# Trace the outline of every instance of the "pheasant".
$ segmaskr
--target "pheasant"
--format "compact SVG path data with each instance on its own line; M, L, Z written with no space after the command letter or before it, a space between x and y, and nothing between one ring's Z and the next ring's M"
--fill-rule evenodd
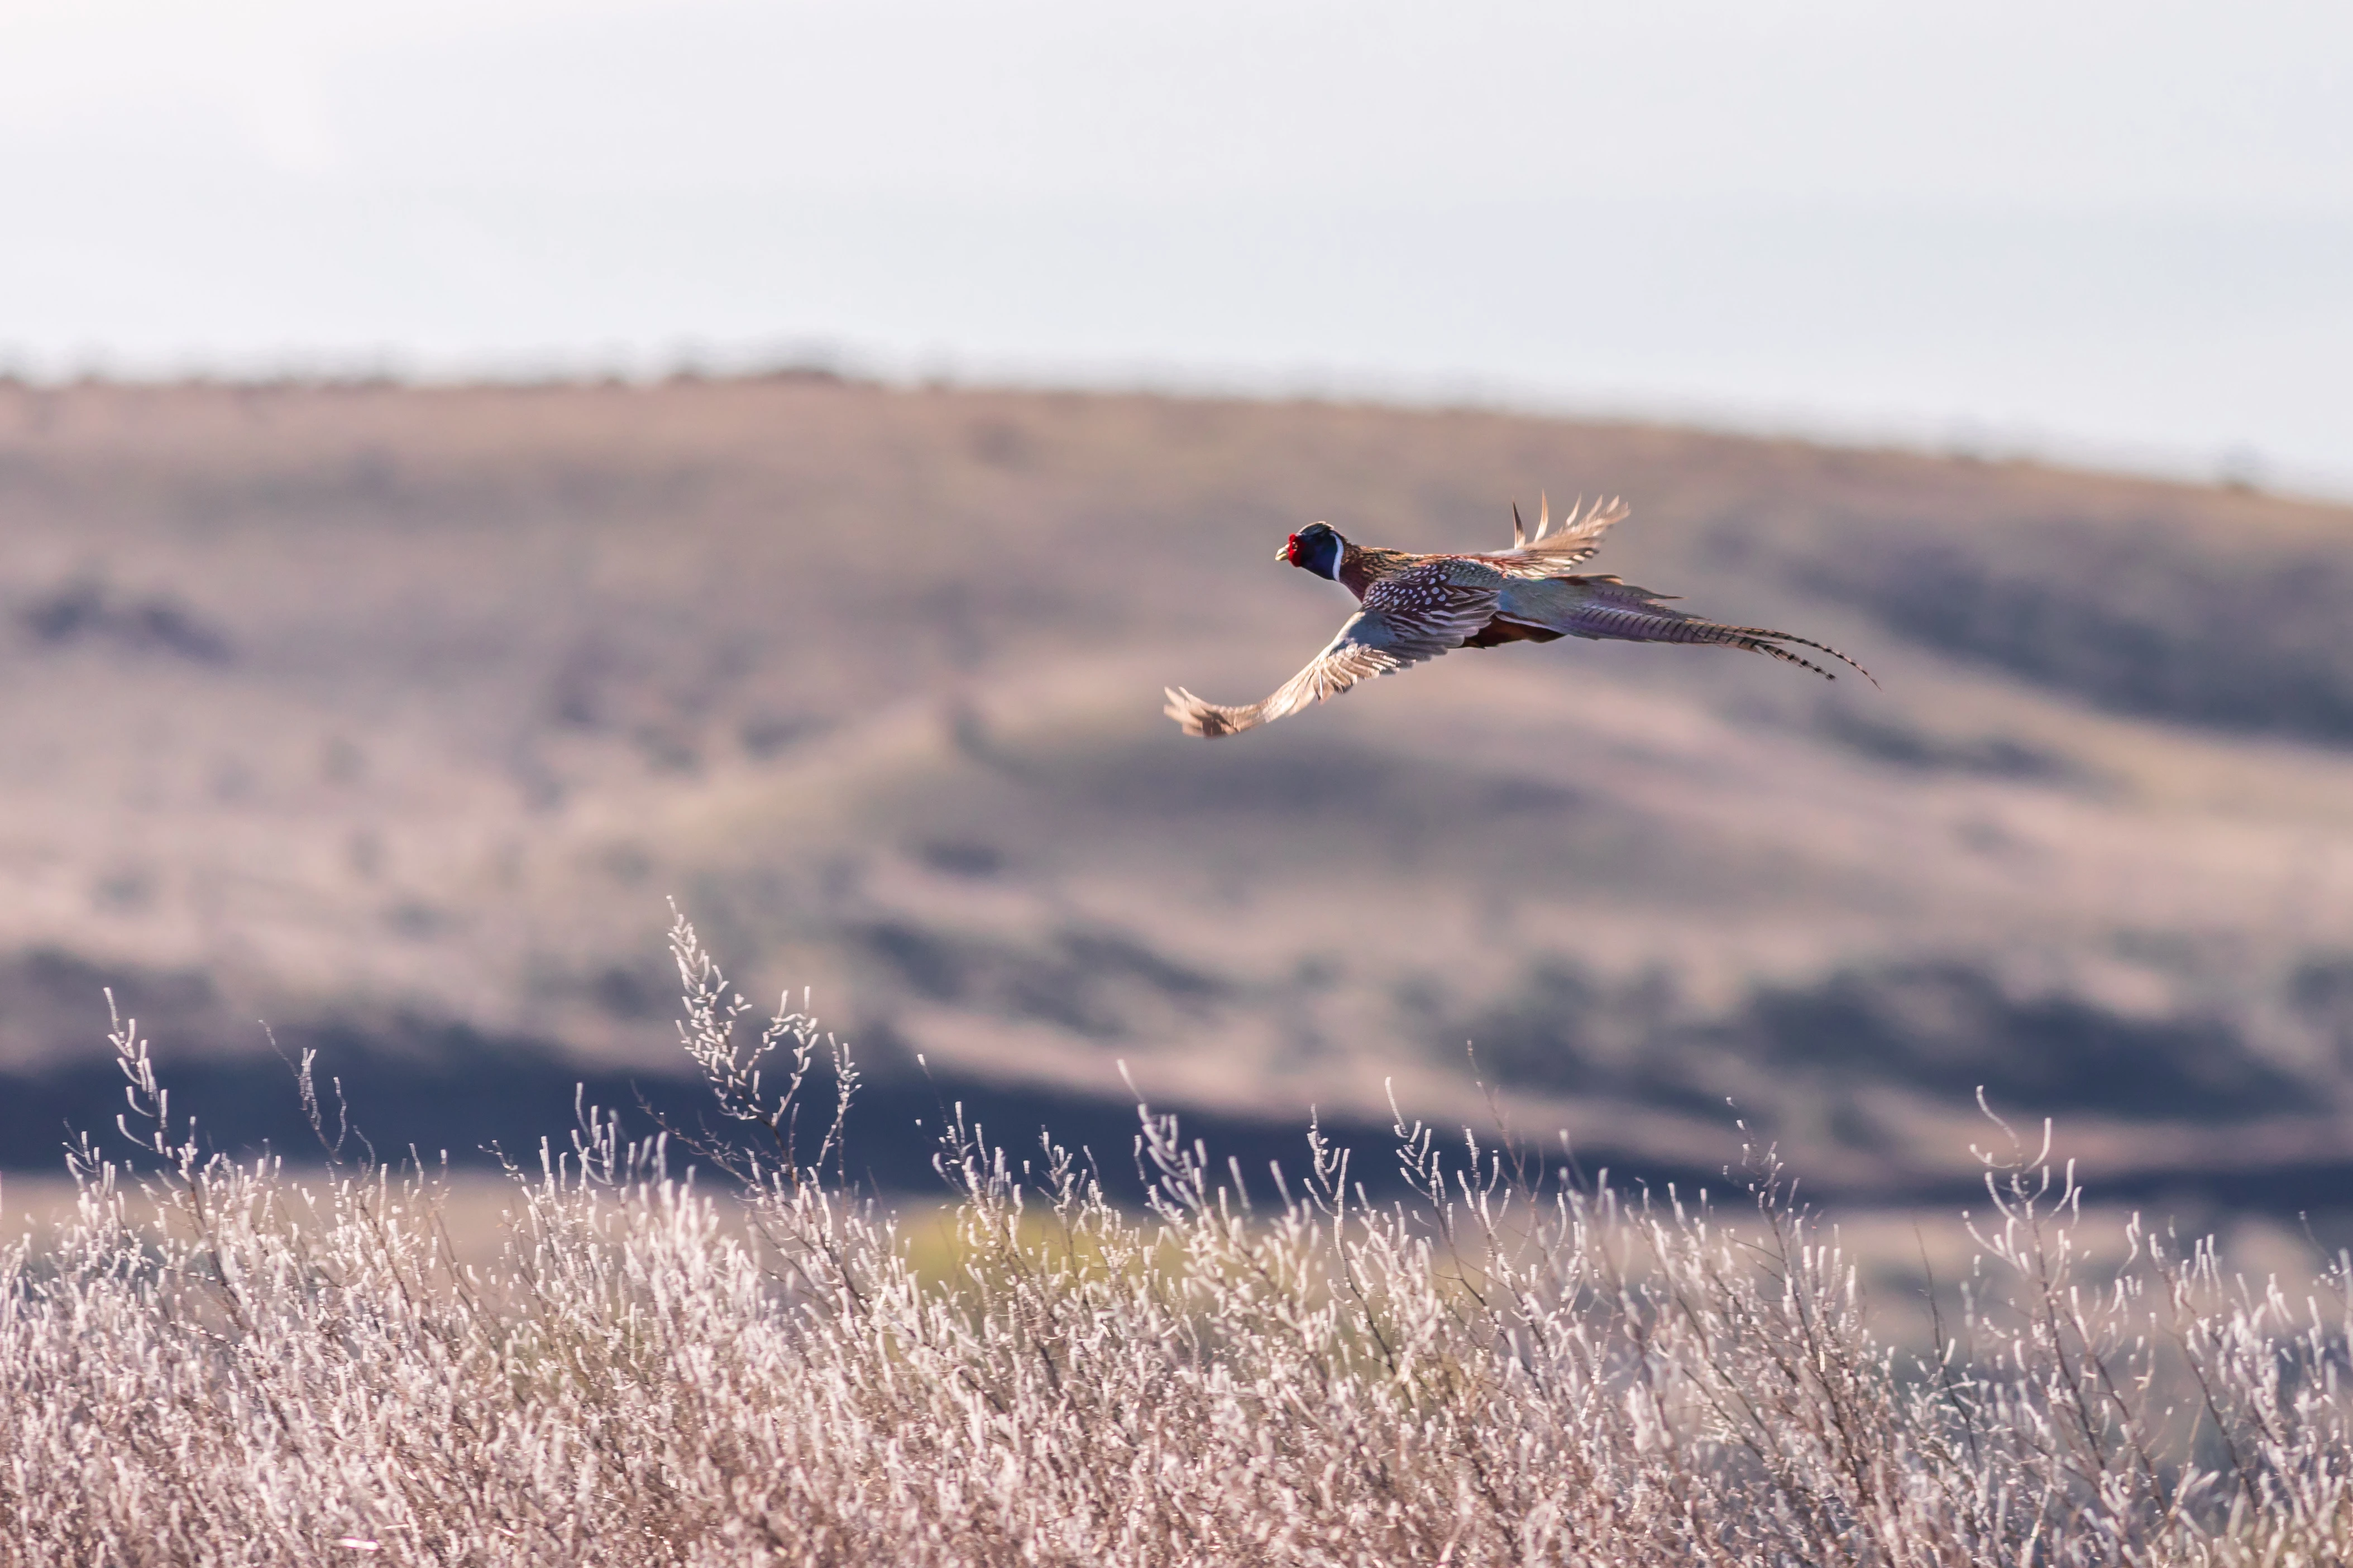
M1662 596L1610 575L1577 574L1572 569L1596 552L1607 530L1628 516L1628 507L1614 500L1571 510L1556 530L1546 503L1532 538L1514 506L1514 546L1506 552L1423 554L1354 543L1321 521L1291 535L1277 559L1349 588L1362 606L1322 652L1268 698L1241 707L1210 703L1180 688L1168 689L1166 712L1189 734L1215 738L1261 726L1373 679L1461 647L1491 647L1519 641L1547 642L1563 637L1720 646L1759 652L1834 680L1835 673L1783 646L1792 644L1828 655L1872 679L1862 665L1828 645L1778 630L1718 624L1668 606Z

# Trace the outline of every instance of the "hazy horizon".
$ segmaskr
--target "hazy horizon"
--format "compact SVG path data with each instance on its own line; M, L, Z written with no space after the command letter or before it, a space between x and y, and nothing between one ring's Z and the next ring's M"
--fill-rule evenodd
M2353 135L2334 83L2353 25L2319 5L2171 9L1675 5L1625 14L1505 5L1451 12L1294 3L1155 15L1047 4L352 5L326 15L283 4L59 5L0 6L0 195L16 218L0 266L0 361L35 377L386 370L428 379L827 359L885 376L1464 401L2008 453L2336 493L2353 491L2342 365L2353 353Z

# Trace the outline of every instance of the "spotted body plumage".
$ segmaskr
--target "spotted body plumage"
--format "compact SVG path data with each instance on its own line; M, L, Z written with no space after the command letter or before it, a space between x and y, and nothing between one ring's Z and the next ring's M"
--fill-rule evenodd
M1823 643L1771 629L1718 624L1669 606L1667 598L1610 576L1572 571L1597 551L1607 530L1628 515L1623 504L1615 500L1572 511L1556 530L1546 506L1532 539L1514 510L1514 548L1495 552L1419 553L1354 544L1320 521L1293 536L1278 558L1349 588L1362 606L1327 647L1296 675L1260 703L1234 706L1209 703L1179 688L1167 690L1167 712L1190 734L1216 737L1263 725L1372 679L1461 647L1489 647L1517 641L1547 642L1563 637L1729 647L1761 653L1834 679L1835 673L1790 649L1791 644L1822 652L1871 678L1861 665Z

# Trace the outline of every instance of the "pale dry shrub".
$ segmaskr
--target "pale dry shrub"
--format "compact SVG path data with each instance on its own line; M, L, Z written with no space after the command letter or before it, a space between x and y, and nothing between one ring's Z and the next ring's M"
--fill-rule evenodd
M1293 1183L1217 1165L1167 1118L1144 1113L1136 1153L1155 1184L1144 1211L1109 1203L1087 1160L1050 1145L1017 1161L952 1115L940 1166L955 1190L949 1245L921 1247L888 1212L823 1175L855 1074L807 1016L786 1011L754 1040L739 1037L744 1007L681 921L686 1045L751 1148L696 1143L743 1191L724 1205L598 1114L515 1186L502 1261L463 1267L438 1223L436 1177L333 1163L322 1177L207 1156L174 1124L134 1025L118 1027L137 1161L78 1152L75 1215L0 1258L0 1560L10 1563L1615 1564L2336 1563L2353 1542L2345 1260L2306 1298L2227 1276L2211 1251L2135 1226L2120 1269L2086 1265L2071 1182L2034 1157L1991 1166L1978 1268L1925 1359L1879 1342L1836 1238L1791 1203L1767 1161L1731 1207L1544 1186L1510 1155L1399 1127L1408 1201L1373 1203L1319 1138ZM797 1108L830 1084L834 1113L803 1137Z

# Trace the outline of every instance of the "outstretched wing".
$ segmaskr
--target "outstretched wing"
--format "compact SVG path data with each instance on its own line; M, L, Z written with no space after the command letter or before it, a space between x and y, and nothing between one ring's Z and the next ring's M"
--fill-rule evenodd
M1460 559L1437 558L1374 584L1365 595L1364 606L1309 664L1269 697L1254 704L1229 706L1210 703L1182 689L1167 689L1166 711L1189 734L1214 738L1261 726L1345 691L1358 683L1435 657L1460 646L1493 618L1504 579L1499 573Z
M1557 577L1597 552L1608 530L1629 516L1630 509L1619 498L1604 500L1597 500L1588 507L1573 506L1556 529L1549 515L1548 500L1541 500L1539 520L1534 537L1528 536L1515 503L1513 508L1514 542L1513 550L1476 554L1472 557L1515 577Z
M1811 639L1767 628L1718 624L1662 604L1663 596L1604 574L1510 583L1502 594L1498 612L1505 619L1592 640L1624 640L1724 646L1761 653L1834 679L1833 672L1781 645L1791 644L1819 651L1842 662L1877 685L1868 670L1840 650Z

